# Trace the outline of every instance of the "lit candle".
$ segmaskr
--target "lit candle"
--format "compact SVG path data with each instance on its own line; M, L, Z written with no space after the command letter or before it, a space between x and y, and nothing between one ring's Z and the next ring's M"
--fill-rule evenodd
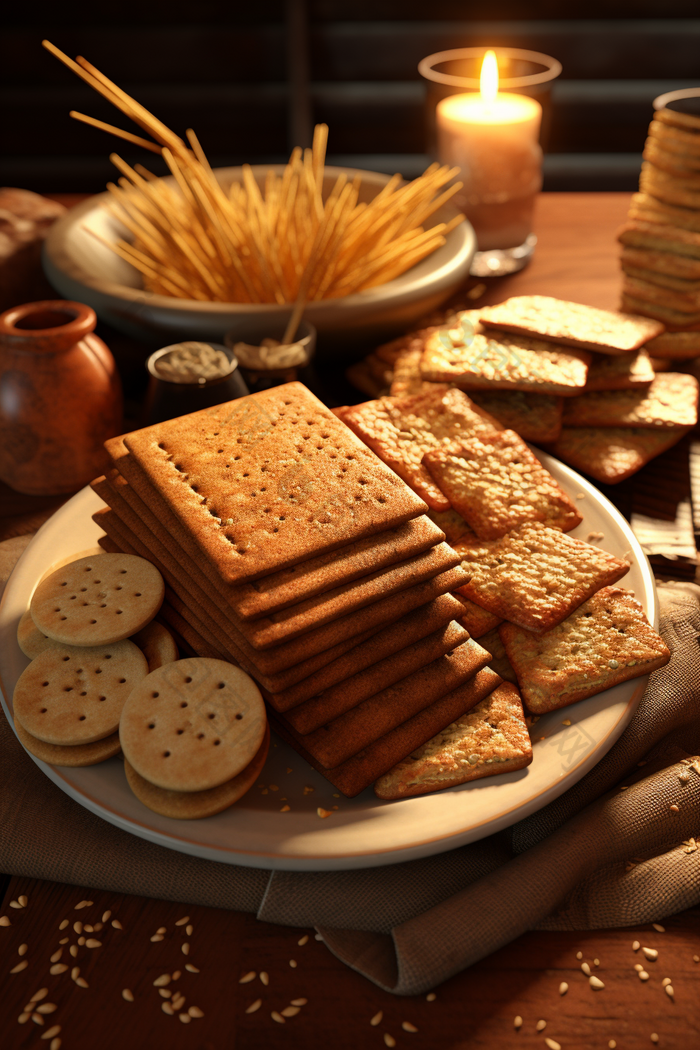
M438 151L441 162L459 166L464 187L452 200L464 210L475 230L480 250L513 248L522 245L532 231L532 214L536 196L542 186L541 167L542 154L538 141L542 110L538 101L524 95L498 92L498 68L495 53L489 50L483 60L479 92L451 95L437 104Z

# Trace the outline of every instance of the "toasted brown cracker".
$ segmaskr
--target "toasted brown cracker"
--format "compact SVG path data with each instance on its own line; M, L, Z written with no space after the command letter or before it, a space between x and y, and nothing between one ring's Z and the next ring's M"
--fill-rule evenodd
M623 293L621 300L622 307L659 320L671 328L688 328L700 324L700 310L696 313L687 313L656 303L635 297L627 293Z
M500 678L488 668L483 668L470 680L365 748L346 762L331 770L324 769L303 747L304 738L292 733L290 729L272 718L272 727L315 768L339 790L348 797L354 797L399 761L414 751L447 725L473 707L500 684Z
M688 289L681 291L666 287L648 280L638 278L625 273L623 277L623 294L646 302L689 314L700 312L700 294L695 286L696 282L688 282Z
M655 431L647 428L584 427L566 428L562 430L561 438L549 449L556 457L605 484L617 484L638 471L651 460L673 446L690 431L687 427L666 428Z
M40 760L49 764L77 768L98 764L119 754L121 750L118 732L96 742L69 746L50 744L34 736L24 728L19 719L14 719L14 728L20 742L28 752Z
M555 348L543 340L482 330L465 337L460 330L439 330L427 340L420 367L424 379L433 382L450 382L467 391L483 389L503 389L570 397L580 391L585 384L590 355L582 350Z
M698 294L700 290L700 280L674 276L675 275L640 268L622 258L621 262L622 270L627 277L646 284L656 285L660 288L682 293L684 298ZM643 285L640 283L635 291L632 284L625 282L623 291L644 298ZM656 301L657 297L653 295L649 297L652 301ZM695 260L683 260L686 261L695 262Z
M429 450L458 444L465 436L502 429L497 421L477 406L461 391L437 385L427 392L406 397L386 398L362 404L348 410L345 418L347 423L364 442L426 501L432 510L445 511L450 509L450 504L435 484L421 461L424 454Z
M694 358L700 355L700 331L691 332L667 332L651 341L647 346L647 350L653 357L675 359Z
M517 685L517 677L508 659L505 648L496 627L480 638L479 642L491 655L491 659L488 664L502 679Z
M605 390L632 389L649 386L655 377L646 346L638 351L623 355L596 355L589 369L585 392Z
M520 770L532 762L532 746L518 690L511 684L503 683L470 711L455 721L383 776L375 783L375 794L382 799L395 799L409 797L454 786L484 777Z
M335 768L390 731L470 679L489 662L490 655L479 644L470 639L428 665L414 672L399 682L370 697L317 730L303 736L303 746L325 768Z
M631 390L606 391L584 394L579 398L566 403L564 410L564 427L648 427L653 429L668 427L691 427L697 424L698 381L692 376L681 373L668 372L657 375L650 387L643 391Z
M637 349L663 329L644 317L632 316L565 301L546 296L516 296L497 306L484 308L481 312L481 323L486 326L538 337L570 346L606 353L620 353Z
M178 659L178 650L172 635L169 630L157 621L153 621L135 635L131 639L142 651L147 660L149 673L166 663L172 662Z
M575 505L518 435L512 431L504 430L497 434L480 436L465 440L458 450L427 452L423 461L441 490L456 510L464 516L479 537L487 539L497 538L524 521L541 521L569 530L579 524L582 519Z
M61 644L40 631L32 619L30 610L27 609L18 622L17 637L18 644L23 654L33 660L41 652L50 647Z
M664 225L670 225L696 232L700 232L700 211L685 207L672 205L646 193L637 193L632 195L628 219Z
M689 183L693 186L694 180L681 178L663 171L648 161L643 161L639 182L639 189L672 204L693 208L700 208L700 182L692 189L685 184Z
M460 594L460 599L463 603L463 609L460 619L461 624L468 630L471 637L478 639L494 629L502 622L502 618L495 615Z
M390 390L391 396L419 393L428 388L428 384L424 381L421 373L420 364L423 353L424 339L413 339L406 349L401 351L396 360Z
M649 624L641 605L632 592L619 587L608 586L600 590L555 628L537 637L511 624L505 624L498 628L509 658L517 674L524 703L531 712L538 714L563 707L664 666L670 658L670 653L663 640Z
M224 580L231 583L260 576L402 523L426 511L424 503L365 447L318 399L299 383L291 383L128 434L123 441L148 478Z
M690 280L700 280L700 259L678 254L670 250L662 250L632 247L623 247L621 255L622 266L628 265L639 270L651 271Z
M662 144L652 138L647 140L643 152L643 158L653 164L655 168L660 169L664 172L682 178L700 176L700 156L689 153L681 153L668 149Z
M689 156L700 158L700 137L696 132L665 123L664 121L655 119L650 124L648 130L649 139L660 147L667 151Z
M458 544L458 550L471 580L459 590L462 594L510 622L534 632L547 631L564 619L597 590L618 580L629 570L629 563L539 522L519 526L501 539Z
M322 666L309 671L307 675L298 678L288 686L270 689L272 706L283 712L382 661L398 654L405 648L416 645L427 636L443 628L453 619L460 617L462 610L462 602L450 594L442 594L427 604L406 613L399 621L379 629L370 637L359 636L356 645L351 648L347 644L344 652L335 654Z
M325 690L286 712L285 716L296 733L308 734L346 713L364 701L405 680L410 676L450 653L457 647L469 639L469 633L454 620L439 630L414 644L405 647L399 652L378 662Z
M458 540L465 537L472 537L475 535L473 531L466 521L453 509L445 511L430 511L428 516L445 534L447 540L450 544L454 544Z
M655 223L634 220L628 222L618 230L617 238L623 245L653 251L671 253L691 259L700 260L700 233L683 229L675 225Z
M194 792L167 790L152 784L137 773L125 758L124 767L127 780L131 789L138 799L151 810L164 816L176 819L201 819L223 811L235 803L251 788L262 772L268 754L270 738L269 726L265 727L265 735L258 751L248 766L235 776L221 785L205 790Z
M473 402L496 418L502 426L515 431L525 440L538 444L545 444L556 440L561 431L563 398L537 393L527 393L520 391L475 391L469 393Z
M675 110L667 107L655 111L654 120L663 124L693 132L700 131L700 118L694 114Z

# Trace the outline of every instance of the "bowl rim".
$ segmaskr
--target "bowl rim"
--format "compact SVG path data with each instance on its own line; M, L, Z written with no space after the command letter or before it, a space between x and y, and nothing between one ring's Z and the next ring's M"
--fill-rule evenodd
M45 264L59 271L70 280L123 303L173 311L184 314L257 313L262 309L273 313L286 314L293 308L294 303L242 303L193 300L164 296L96 276L68 256L65 246L67 233L88 214L112 199L108 191L92 196L72 208L52 225L45 240L43 250ZM421 289L448 279L455 267L471 258L476 246L476 235L467 218L446 236L446 244L453 244L454 254L438 268L405 286L405 279L415 267L382 285L336 299L316 300L307 304L304 315L308 317L328 309L352 309L379 301L399 302L405 298L414 298ZM392 176L363 169L327 165L324 172L330 176L344 174L353 177L357 175L381 188ZM231 179L242 172L242 165L213 169L216 176ZM264 175L268 171L283 172L284 164L250 165L254 174ZM440 209L447 221L461 212L449 201ZM164 180L174 184L174 176L164 176Z

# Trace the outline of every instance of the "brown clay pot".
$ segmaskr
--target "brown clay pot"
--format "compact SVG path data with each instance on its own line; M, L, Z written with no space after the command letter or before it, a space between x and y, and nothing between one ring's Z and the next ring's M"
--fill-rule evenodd
M0 314L0 479L19 492L38 496L75 492L105 470L108 459L102 444L106 439L122 432L122 401L121 386L112 353L94 331L97 317L91 308L75 301L49 300L17 306Z

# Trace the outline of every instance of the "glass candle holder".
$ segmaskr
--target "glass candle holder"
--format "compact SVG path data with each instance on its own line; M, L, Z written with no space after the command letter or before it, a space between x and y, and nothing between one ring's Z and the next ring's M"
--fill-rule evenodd
M470 270L476 276L503 275L523 268L532 255L537 240L531 228L534 206L541 184L543 115L547 132L550 82L562 72L559 61L539 53L506 48L497 49L499 79L490 98L478 93L481 67L487 48L465 48L433 54L420 62L419 71L428 81L429 142L433 154L442 162L460 167L463 187L452 200L464 211L475 230L479 247ZM497 88L518 88L516 93Z

